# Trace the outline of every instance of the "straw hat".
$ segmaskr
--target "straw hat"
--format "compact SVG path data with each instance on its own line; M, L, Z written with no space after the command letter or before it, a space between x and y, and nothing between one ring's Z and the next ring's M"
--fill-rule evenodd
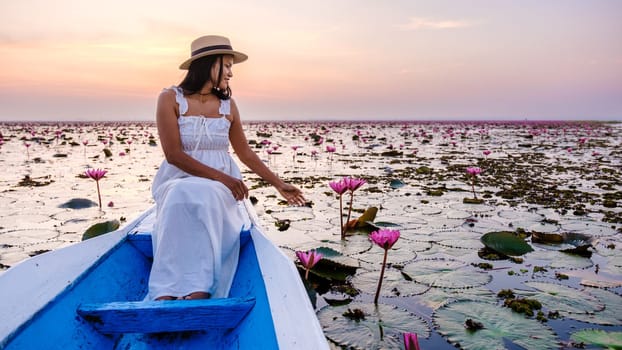
M234 59L234 63L239 63L245 61L248 57L247 55L233 50L228 38L221 36L209 35L207 36L203 36L196 39L191 43L191 57L182 63L179 68L182 69L188 69L192 61L193 61L199 58L211 55L226 54L233 55Z

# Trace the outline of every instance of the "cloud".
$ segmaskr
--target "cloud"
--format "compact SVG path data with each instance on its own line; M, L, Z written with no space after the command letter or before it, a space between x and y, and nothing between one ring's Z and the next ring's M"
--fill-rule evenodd
M473 26L474 22L463 20L438 20L420 17L411 17L408 23L397 25L398 28L405 31L425 29L431 29L435 30L450 29L465 28Z

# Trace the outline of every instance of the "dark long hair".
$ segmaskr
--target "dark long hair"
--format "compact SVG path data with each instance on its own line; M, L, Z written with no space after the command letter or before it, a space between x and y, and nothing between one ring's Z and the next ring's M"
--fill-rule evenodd
M185 95L191 95L200 92L204 85L209 81L211 81L211 72L214 65L220 62L220 67L216 83L212 82L215 86L213 87L211 92L220 99L227 100L231 98L232 92L228 85L225 92L216 87L221 82L223 71L222 59L223 55L209 55L197 59L191 62L187 74L179 85L182 89Z

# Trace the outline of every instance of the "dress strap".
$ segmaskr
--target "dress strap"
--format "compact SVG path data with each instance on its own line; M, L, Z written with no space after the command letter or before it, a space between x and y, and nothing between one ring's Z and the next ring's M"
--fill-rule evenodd
M230 107L230 100L223 100L221 99L220 101L219 114L222 116L230 115L231 114Z
M175 91L176 97L175 95L176 101L179 107L179 111L180 115L184 115L188 110L188 102L184 95L183 96L183 91L180 87L176 86L172 86L169 88Z

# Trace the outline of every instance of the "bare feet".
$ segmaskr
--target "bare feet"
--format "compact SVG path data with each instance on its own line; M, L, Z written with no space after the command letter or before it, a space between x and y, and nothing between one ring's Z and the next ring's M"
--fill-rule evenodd
M208 299L211 297L210 293L202 292L194 292L187 295L180 299L188 300L203 299Z
M182 297L166 296L162 296L158 297L155 299L156 301L171 300L189 300L204 299L208 299L211 297L210 293L204 292L194 292Z

